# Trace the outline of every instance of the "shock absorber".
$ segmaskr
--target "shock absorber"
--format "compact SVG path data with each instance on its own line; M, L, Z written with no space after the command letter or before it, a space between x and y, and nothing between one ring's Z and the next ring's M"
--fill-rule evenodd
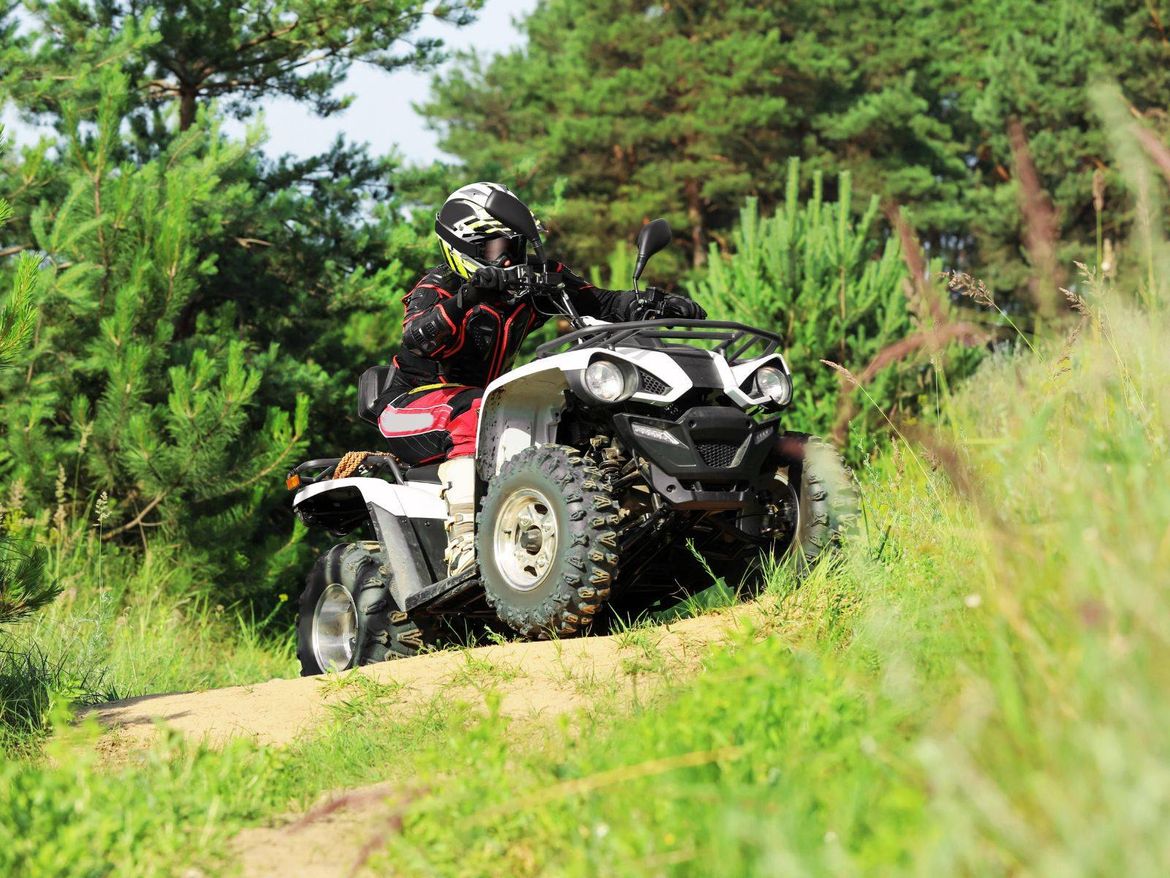
M595 464L606 479L612 484L621 474L625 460L621 454L620 450L612 445L610 437L603 435L599 435L591 438L590 443Z

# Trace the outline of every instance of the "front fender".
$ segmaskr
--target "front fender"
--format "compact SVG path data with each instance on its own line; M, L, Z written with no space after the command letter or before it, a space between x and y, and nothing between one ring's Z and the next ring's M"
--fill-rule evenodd
M657 388L641 388L631 397L636 401L664 405L677 400L694 385L685 371L667 352L637 348L600 348L583 346L534 361L511 371L492 382L485 390L479 417L477 454L478 472L483 480L488 481L507 460L527 447L555 443L558 428L566 403L566 393L571 391L569 376L583 372L595 357L624 360L640 372L656 376L662 385Z
M565 392L569 387L564 373L566 368L583 368L588 362L588 356L582 357L576 351L534 362L513 370L489 384L485 391L479 417L477 443L477 465L480 478L486 481L492 478L504 462L528 446L555 443L557 430L565 405Z

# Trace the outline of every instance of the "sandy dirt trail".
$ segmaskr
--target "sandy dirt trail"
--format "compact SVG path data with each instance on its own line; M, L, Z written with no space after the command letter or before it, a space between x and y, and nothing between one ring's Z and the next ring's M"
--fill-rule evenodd
M118 746L132 749L151 743L162 725L216 746L233 737L248 737L259 743L284 745L328 717L330 705L353 697L354 691L341 684L349 673L359 673L375 682L402 686L397 700L405 711L430 704L435 697L448 691L465 700L487 683L504 698L500 709L507 716L551 716L584 706L589 689L604 686L633 691L638 685L653 686L672 675L693 669L709 645L727 637L742 615L735 612L688 619L653 629L639 629L637 636L652 643L657 673L651 674L631 636L614 635L553 642L522 642L439 652L370 666L329 679L324 677L273 680L258 684L187 693L144 696L101 705L90 712L117 740Z
M112 760L122 759L149 745L164 726L215 746L235 737L246 737L267 745L286 745L330 718L331 707L355 696L353 687L345 685L347 674L358 673L378 684L395 685L395 711L400 715L425 708L441 697L482 705L484 691L490 688L502 697L500 709L506 716L535 723L588 706L600 691L626 702L640 701L668 681L694 674L711 646L730 637L753 612L741 606L736 611L704 616L631 633L553 642L515 643L441 652L370 666L333 678L309 677L192 693L145 696L100 706L90 713L108 729L101 745ZM393 824L395 806L381 786L332 793L306 815L288 815L278 826L248 829L236 839L234 850L246 878L293 875L320 878L353 874L357 838L373 842ZM339 851L337 839L347 839Z

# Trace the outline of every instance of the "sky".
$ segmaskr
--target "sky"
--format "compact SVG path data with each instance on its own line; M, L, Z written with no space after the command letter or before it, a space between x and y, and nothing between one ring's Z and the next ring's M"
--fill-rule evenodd
M303 157L325 151L340 133L350 141L369 143L374 154L383 154L396 147L407 160L423 163L442 157L434 133L429 131L411 105L426 100L433 73L404 70L388 73L364 64L355 64L342 91L356 97L347 110L322 119L288 99L276 99L263 102L264 121L270 137L264 149L271 155L291 154ZM450 50L473 50L483 58L519 45L523 40L512 22L534 9L535 0L487 0L475 23L462 29L431 20L422 26L418 35L441 37ZM7 111L0 114L8 139L16 144L33 140L35 135L17 122L14 115ZM225 127L233 135L242 134L245 125L232 122Z

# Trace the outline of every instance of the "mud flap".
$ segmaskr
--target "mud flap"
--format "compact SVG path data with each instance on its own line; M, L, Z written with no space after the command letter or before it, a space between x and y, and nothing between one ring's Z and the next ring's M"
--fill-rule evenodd
M410 609L412 598L432 584L432 577L425 553L407 519L392 514L371 502L368 506L370 518L373 523L383 551L383 564L392 564L389 588L396 605Z

